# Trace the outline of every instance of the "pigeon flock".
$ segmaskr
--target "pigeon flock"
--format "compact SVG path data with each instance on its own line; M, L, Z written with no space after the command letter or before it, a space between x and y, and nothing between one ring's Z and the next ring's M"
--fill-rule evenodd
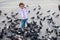
M4 28L3 28L2 29L0 28L1 31L0 31L0 40L57 40L57 39L60 40L59 36L60 37L60 25L57 25L56 22L54 21L55 20L54 18L56 18L58 20L60 16L60 14L56 14L56 12L53 12L51 15L50 12L51 10L48 10L46 11L47 12L47 15L45 15L45 13L43 13L43 12L41 13L41 9L43 9L38 5L38 8L34 8L32 10L28 10L28 15L30 15L31 14L32 15L32 14L36 14L29 18L28 19L27 23L26 23L26 28L27 28L27 30L19 28L20 22L22 20L20 18L17 18L18 15L20 14L17 12L17 13L11 12L11 15L9 17L7 13L3 13L3 11L2 10L0 10L0 16L4 16L5 19L0 22L2 24L4 24ZM45 32L45 35L43 34L43 36L39 35L42 34L41 32ZM29 8L28 4L26 7ZM45 26L48 25L48 27ZM55 36L52 36L54 34ZM44 31L41 30L44 30ZM37 12L35 13L35 12ZM29 21L31 21L29 22ZM9 25L7 26L7 25ZM37 10L37 11L36 11ZM33 12L33 13L32 12ZM2 13L3 13L3 14ZM36 15L36 16L35 16ZM51 28L51 29L50 29ZM41 37L40 37L41 36Z

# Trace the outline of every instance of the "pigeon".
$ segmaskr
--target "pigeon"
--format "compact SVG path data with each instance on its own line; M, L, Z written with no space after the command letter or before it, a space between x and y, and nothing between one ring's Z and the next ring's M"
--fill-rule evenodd
M40 7L40 5L37 6Z
M56 37L52 37L52 40L57 40L57 38Z
M8 33L6 36L6 37L11 39L12 38L12 34L13 33L9 32Z
M2 23L5 23L5 20L3 20Z
M55 28L59 28L60 26L52 26Z
M26 31L24 36L26 37L30 37L30 35L31 37L30 32L27 31L27 33Z
M43 26L41 21L40 20L40 25Z
M21 19L15 19L14 22L21 21Z
M40 18L41 21L44 19Z
M1 9L0 12L1 13L2 13Z
M46 20L53 21L52 16L50 19L48 19Z
M29 7L27 4L26 7Z
M38 12L35 14L39 14L39 10Z
M42 40L39 38L35 39L38 40Z
M15 14L18 15L18 13Z
M38 15L40 15L40 16L44 13L42 13Z
M39 27L38 29L38 33L40 33L40 29L42 29L42 27Z
M14 12L11 12L11 14L14 14Z
M44 36L41 37L44 38Z
M37 22L33 21L32 24L32 26L35 26Z
M38 6L38 10L42 9L41 8L39 4Z
M15 16L17 15L12 15L11 14L12 18L16 19Z
M14 15L10 15L14 18L16 16Z
M30 10L27 12L30 13Z
M43 19L44 22L45 18L45 16Z
M57 14L56 16L58 19L59 15L59 14Z
M31 24L27 22L27 27L31 27Z
M13 22L11 22L10 26L13 28L17 27L15 26L17 25Z
M40 19L39 15L38 17L37 15L37 19Z
M45 17L50 17L50 15L49 15Z
M9 23L13 22L12 21L12 19L7 22Z
M56 22L52 22L53 26L55 23Z
M0 16L2 12L0 9Z
M53 30L49 31L47 27L46 32L51 34L52 32L53 34Z
M51 33L53 33L53 30L51 30Z
M35 11L36 9L37 8L32 9Z
M35 19L35 17L31 17L31 19Z
M49 12L50 12L50 10L46 11Z
M39 11L41 8L38 8Z
M56 12L52 13L52 15L56 14L54 13Z
M11 20L11 18L7 16L6 18L9 20L10 18Z
M14 22L17 22L19 20L14 20Z
M4 15L6 16L8 14L5 13Z
M4 30L3 28L2 31L0 33L0 38L2 39L4 35L3 36Z
M48 27L46 30L47 34L48 32Z
M14 21L17 25L20 24L21 19L15 19Z

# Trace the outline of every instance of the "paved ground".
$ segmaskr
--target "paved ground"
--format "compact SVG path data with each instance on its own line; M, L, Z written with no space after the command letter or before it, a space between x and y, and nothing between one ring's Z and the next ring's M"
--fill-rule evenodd
M4 15L3 15L4 13L7 13L9 17L11 14L12 11L16 13L18 11L18 5L20 2L24 2L27 5L28 4L29 5L29 8L26 9L31 10L31 13L28 15L29 18L31 18L32 16L35 16L36 17L36 14L35 14L38 10L35 11L32 10L33 8L39 8L36 6L41 5L41 7L42 9L40 10L40 13L44 13L42 17L43 17L50 14L51 16L53 17L53 19L56 24L55 24L60 26L60 22L59 21L60 21L60 15L59 18L54 17L58 14L60 14L60 11L58 11L58 7L57 7L60 4L60 1L59 0L54 0L52 1L52 0L47 0L47 1L43 0L41 1L41 0L36 0L36 1L35 0L28 0L27 1L26 0L24 1L24 0L21 1L21 0L2 0L0 1L0 10L2 10L3 13L2 13L2 15L0 16L0 27L2 28L0 30L4 27L4 24L3 23L1 23L2 20L6 20L6 23L7 23L7 20ZM51 27L51 25L48 25L47 21L46 20L44 22L42 22L43 23L43 27L42 27L41 33L40 33L40 38L41 38L41 36L44 36L46 33L45 33L46 28L49 28L51 31L53 28ZM51 15L54 11L57 13L54 16ZM57 36L54 33L52 33L52 36L54 36L54 37ZM46 12L47 10L51 10L51 12L49 13ZM9 39L5 39L5 36L3 40L9 40ZM20 15L19 16L17 16L17 18L20 18ZM34 20L37 21L37 19ZM30 22L30 20L28 20ZM37 5L37 4L39 4ZM9 25L9 24L7 26ZM20 26L18 25L18 26ZM38 22L39 22L39 21ZM38 23L39 24L39 23Z

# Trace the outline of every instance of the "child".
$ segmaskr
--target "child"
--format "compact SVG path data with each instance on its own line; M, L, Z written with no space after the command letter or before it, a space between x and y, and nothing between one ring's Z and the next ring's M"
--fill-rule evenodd
M19 8L19 13L21 16L21 28L25 28L25 23L27 22L28 16L27 18L27 13L28 13L25 7L24 8L25 4L24 3L20 3L19 5L20 9Z

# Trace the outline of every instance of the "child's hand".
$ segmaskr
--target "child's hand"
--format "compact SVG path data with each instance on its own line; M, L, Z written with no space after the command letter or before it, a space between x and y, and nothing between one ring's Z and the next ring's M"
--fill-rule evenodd
M24 15L23 18L25 18Z

